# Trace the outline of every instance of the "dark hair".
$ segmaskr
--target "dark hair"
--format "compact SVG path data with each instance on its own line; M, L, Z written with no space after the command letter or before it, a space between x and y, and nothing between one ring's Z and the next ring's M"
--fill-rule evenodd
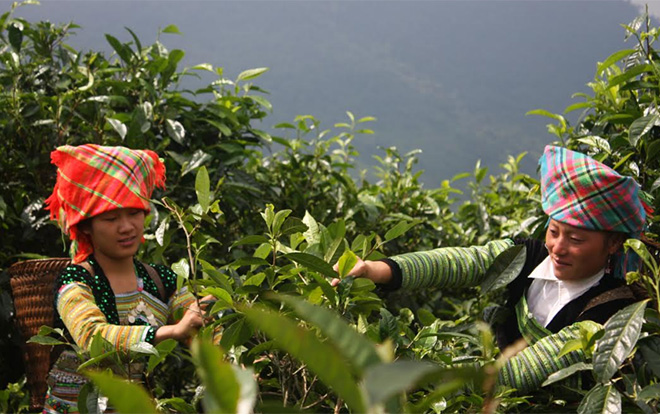
M87 218L87 219L80 221L77 225L78 228L81 232L86 233L90 231L91 231L91 222L92 218Z
M626 233L615 231L604 231L605 235L605 242L606 244L614 240L615 241L620 241L621 245L622 244L631 236L627 233Z

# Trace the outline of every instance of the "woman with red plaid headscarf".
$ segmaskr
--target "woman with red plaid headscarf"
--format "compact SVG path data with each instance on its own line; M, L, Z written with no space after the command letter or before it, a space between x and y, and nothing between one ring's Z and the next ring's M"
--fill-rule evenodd
M51 154L52 161L57 167L57 180L52 194L46 202L51 214L71 240L72 265L66 268L56 280L55 306L57 311L57 322L84 352L88 350L93 338L98 334L120 351L128 352L131 347L141 342L157 343L165 339L187 340L202 323L201 313L194 296L185 288L177 290L176 275L166 266L141 263L134 258L143 240L145 215L150 211L149 199L156 187L164 188L165 167L155 152L147 150L134 150L122 147L108 147L89 144L88 145L60 147ZM48 376L49 389L44 406L44 413L78 412L78 395L87 379L76 371L81 362L74 351L63 351ZM141 380L144 364L134 364L129 371L135 379ZM184 309L183 317L178 321L173 318L178 309Z
M579 321L604 323L618 310L638 300L622 278L634 264L635 260L623 256L622 245L627 238L638 238L644 229L648 209L641 199L639 186L632 178L622 176L609 167L583 154L554 146L547 146L540 160L542 206L549 219L544 241L524 239L518 240L507 239L490 242L483 246L464 248L451 247L400 255L379 261L360 260L349 274L358 277L367 277L387 290L431 287L458 287L477 286L483 281L489 267L499 254L515 245L524 245L525 262L519 274L507 287L507 302L497 317L501 322L495 326L500 350L523 338L527 347L508 360L499 373L499 383L525 392L538 388L550 374L587 358L581 349L559 357L559 353L568 341L579 338ZM579 388L581 379L573 375L571 385Z

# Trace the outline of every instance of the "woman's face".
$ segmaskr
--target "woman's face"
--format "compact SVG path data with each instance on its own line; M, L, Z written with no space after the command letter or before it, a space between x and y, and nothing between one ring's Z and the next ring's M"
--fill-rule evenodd
M551 259L556 277L561 280L578 280L587 278L594 275L607 265L608 257L619 249L623 240L606 232L579 228L553 220L551 220L547 230L545 239L549 255Z
M124 208L106 212L93 217L86 233L91 237L91 241L94 248L94 253L97 257L102 256L113 259L122 259L134 256L139 248L143 237L145 213L144 210L133 208Z

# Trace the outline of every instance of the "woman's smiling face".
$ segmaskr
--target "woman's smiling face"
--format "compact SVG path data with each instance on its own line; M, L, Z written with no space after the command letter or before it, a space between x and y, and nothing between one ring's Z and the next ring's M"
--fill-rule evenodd
M587 278L594 275L607 265L608 257L619 249L623 240L607 232L594 230L589 230L576 227L553 220L551 220L547 230L545 240L549 255L552 261L555 276L561 280L578 280Z
M119 259L133 256L137 252L142 240L144 229L145 211L140 209L132 208L121 208L100 214L92 218L90 227L87 233L90 237L94 249L94 253L97 257L102 255L114 259Z

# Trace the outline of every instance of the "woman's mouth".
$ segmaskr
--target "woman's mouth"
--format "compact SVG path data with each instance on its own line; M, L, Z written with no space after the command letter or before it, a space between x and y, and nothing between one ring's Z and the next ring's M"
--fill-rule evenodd
M557 267L567 267L572 265L568 262L554 258L553 257L553 262L556 268Z
M135 242L136 238L135 237L132 237L128 238L120 239L118 242L120 246L125 247L132 247Z

